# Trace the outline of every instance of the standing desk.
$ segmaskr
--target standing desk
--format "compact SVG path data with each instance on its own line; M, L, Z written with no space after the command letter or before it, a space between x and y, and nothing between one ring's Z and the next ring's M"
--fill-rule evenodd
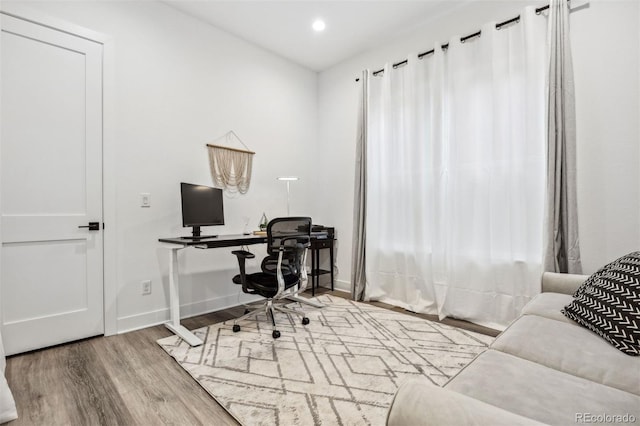
M267 242L267 236L249 235L222 235L215 237L203 237L196 240L189 238L160 238L158 242L169 244L170 255L169 264L169 276L170 320L164 325L175 334L179 336L191 346L197 346L202 345L203 341L186 328L180 324L179 281L178 260L178 251L190 247L201 249L209 249L216 248L233 247L258 244L263 244ZM325 307L322 304L300 297L289 297L290 300L310 305L318 308Z

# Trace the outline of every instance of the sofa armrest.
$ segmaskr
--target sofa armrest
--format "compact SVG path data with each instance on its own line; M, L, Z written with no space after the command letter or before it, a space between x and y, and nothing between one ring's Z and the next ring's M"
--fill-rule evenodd
M397 391L387 416L387 426L423 425L466 425L470 426L505 425L513 426L520 425L542 425L539 422L510 412L465 395L436 386L426 379L421 378L417 379L411 379L403 383Z
M542 292L552 292L573 295L580 285L589 277L588 275L568 274L562 273L544 272L542 276Z

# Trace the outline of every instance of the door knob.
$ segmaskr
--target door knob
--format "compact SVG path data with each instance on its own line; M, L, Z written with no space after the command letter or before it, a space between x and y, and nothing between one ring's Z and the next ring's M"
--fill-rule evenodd
M99 222L89 222L89 224L87 225L82 226L78 226L78 228L88 228L88 230L93 231L100 230L100 226Z

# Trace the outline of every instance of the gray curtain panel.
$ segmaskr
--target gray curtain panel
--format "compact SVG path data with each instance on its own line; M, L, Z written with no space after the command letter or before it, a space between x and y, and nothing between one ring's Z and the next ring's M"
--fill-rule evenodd
M551 0L549 10L549 37L550 59L549 64L547 160L547 195L545 217L545 239L544 270L553 272L582 273L579 243L576 185L576 128L574 83L569 34L569 10L567 0Z
M354 206L353 229L352 255L351 270L351 295L353 300L359 301L364 299L366 282L365 271L366 239L366 202L367 160L367 125L368 115L367 108L368 96L369 74L369 70L364 70L362 74L357 138L356 145L356 170L354 190Z

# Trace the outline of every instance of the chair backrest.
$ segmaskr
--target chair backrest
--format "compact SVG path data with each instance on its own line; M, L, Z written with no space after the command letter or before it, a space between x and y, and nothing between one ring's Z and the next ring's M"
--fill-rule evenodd
M309 217L285 217L281 218L276 218L270 221L267 226L267 252L270 254L277 254L281 244L281 239L289 237L306 237L310 238L311 232L311 227L312 219ZM285 246L293 248L296 246L296 240L289 240L285 242Z
M302 267L303 256L307 247L299 242L306 243L310 241L311 224L311 218L307 217L287 217L283 218L277 218L270 221L267 226L267 250L268 256L263 259L261 266L262 271L268 273L276 274L280 246L282 239L290 237L295 237L295 239L290 239L285 241L285 251L283 254L283 265L289 273L298 275Z

